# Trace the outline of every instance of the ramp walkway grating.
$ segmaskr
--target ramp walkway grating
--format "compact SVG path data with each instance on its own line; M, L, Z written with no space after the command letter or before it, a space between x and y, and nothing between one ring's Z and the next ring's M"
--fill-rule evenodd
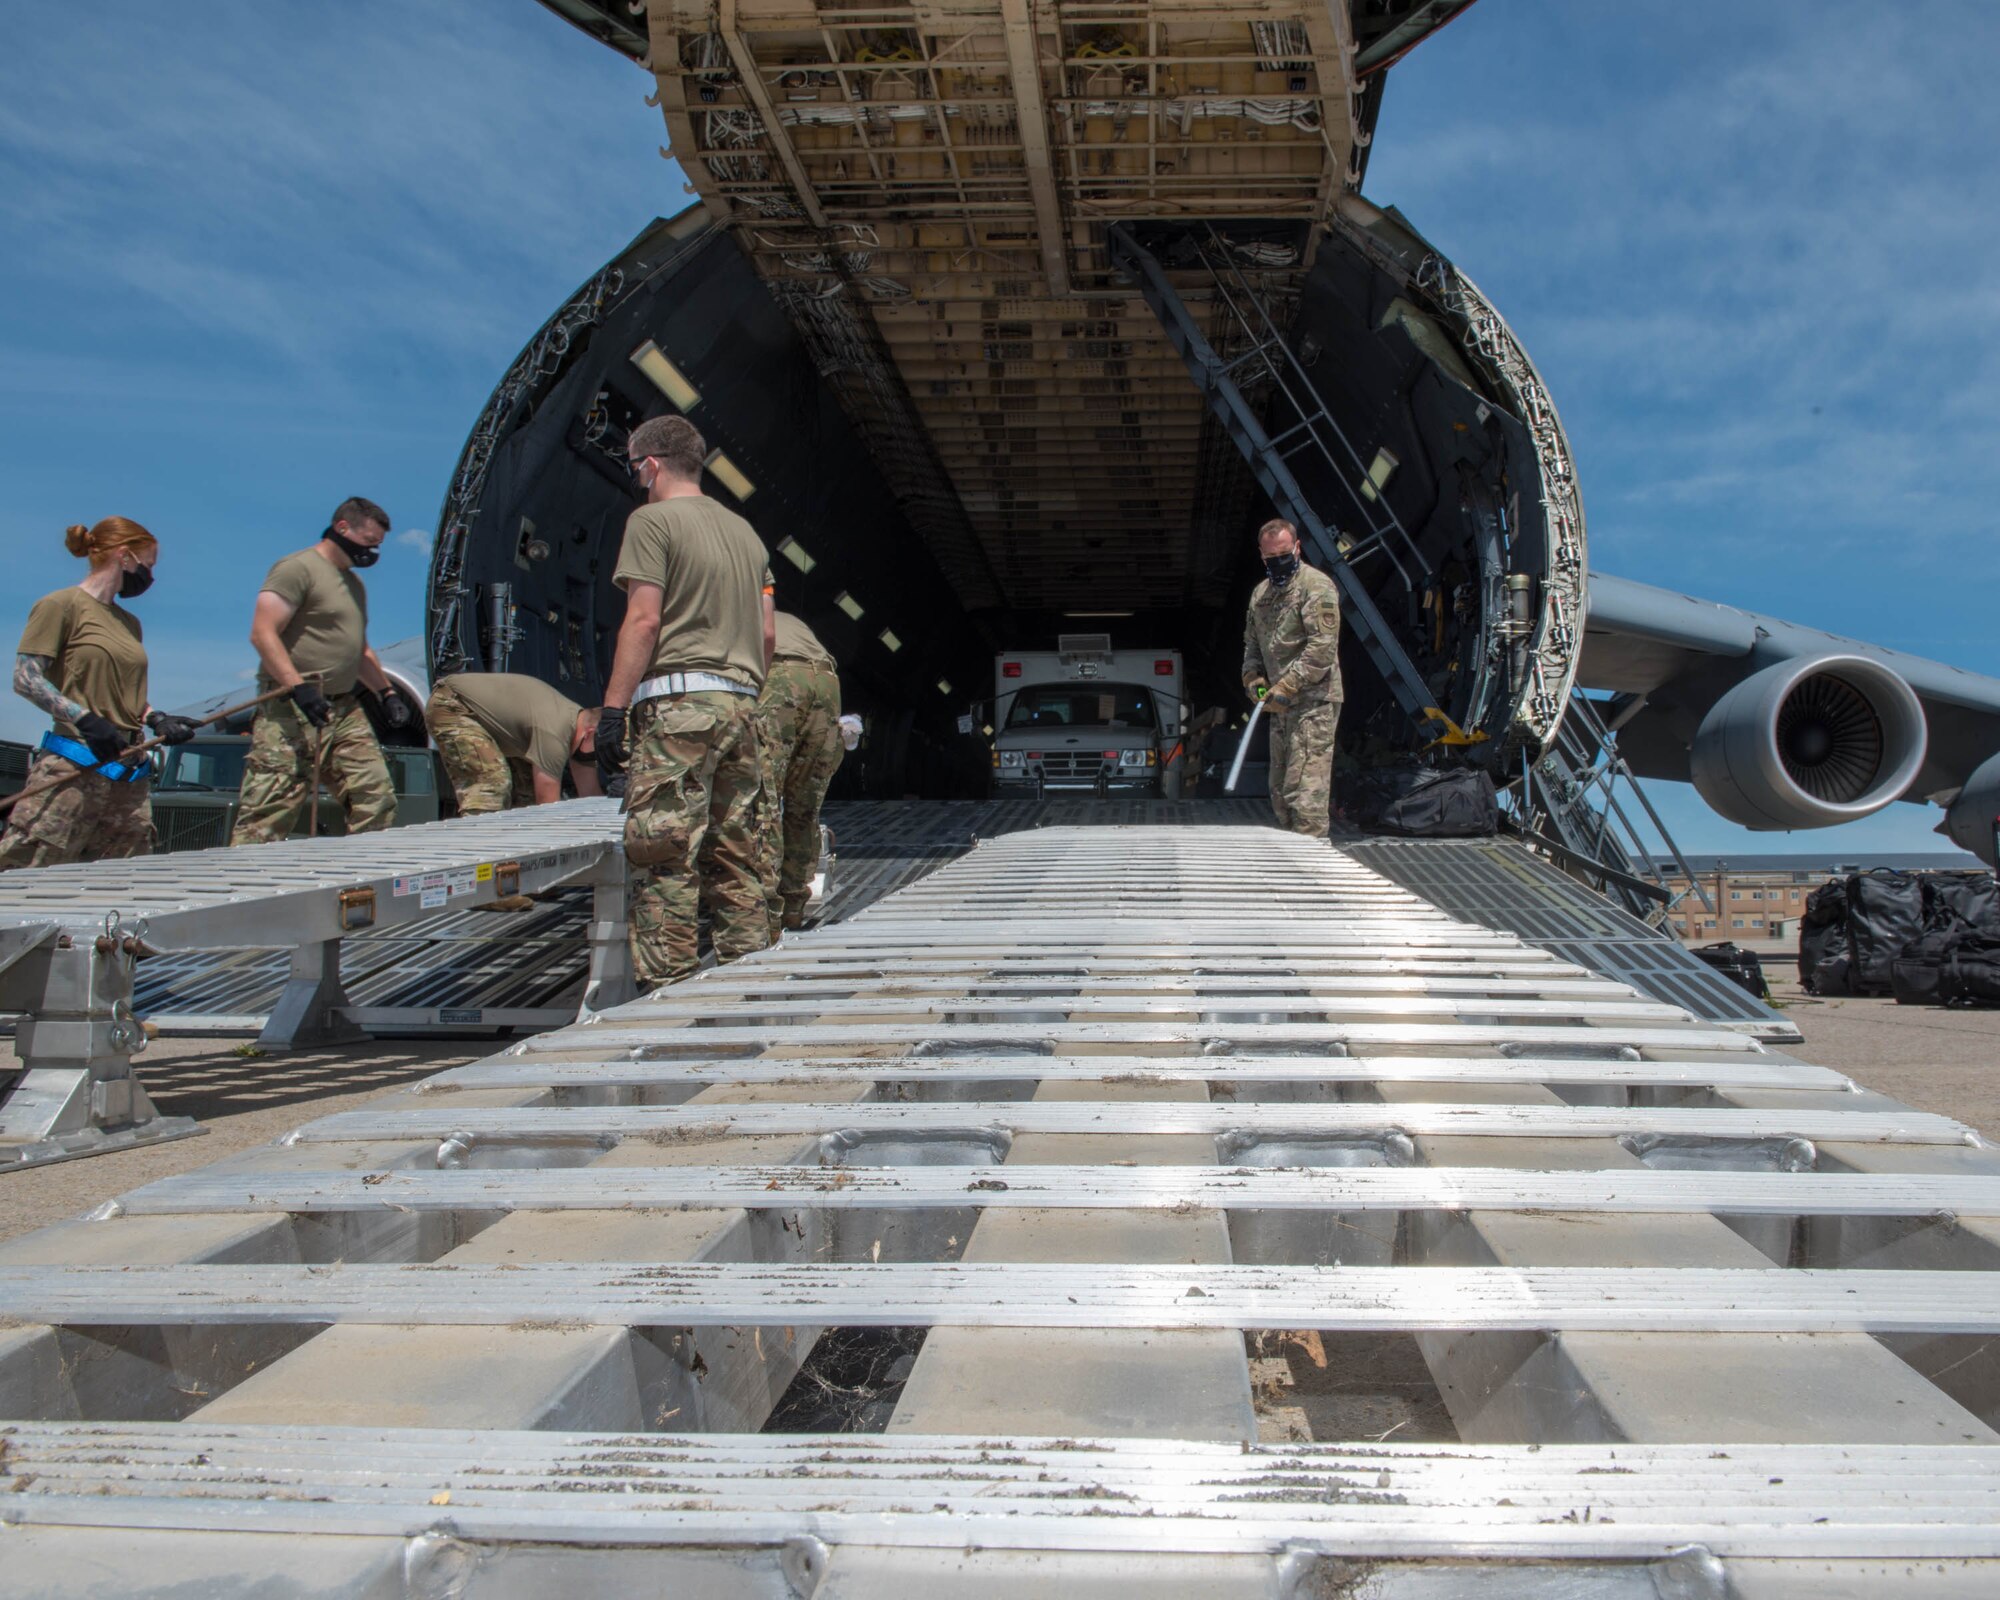
M837 922L199 1171L139 1187L93 1214L0 1247L0 1503L13 1579L31 1593L281 1587L308 1569L350 1590L497 1595L534 1587L925 1597L956 1581L1137 1585L1253 1595L1375 1582L1384 1594L1750 1594L1750 1580L1888 1594L1946 1562L1976 1591L2000 1575L2000 1160L1974 1129L1911 1109L1503 930L1467 922L1345 852L1259 827L1034 827L998 836ZM1434 1395L1433 1436L1382 1440L1367 1411L1288 1404L1279 1350L1322 1350L1350 1383L1402 1350ZM802 1386L838 1384L876 1329L906 1355L840 1418L857 1432L768 1432Z

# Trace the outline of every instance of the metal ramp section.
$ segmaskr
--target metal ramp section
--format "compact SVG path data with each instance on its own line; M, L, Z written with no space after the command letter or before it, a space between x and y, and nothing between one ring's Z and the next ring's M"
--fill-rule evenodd
M15 1033L21 1068L0 1091L0 1164L24 1166L198 1133L189 1119L160 1117L131 1067L147 1040L135 1003L137 966L142 958L176 953L278 948L289 951L289 970L260 1037L275 1048L360 1038L370 1010L354 1006L342 985L343 940L366 930L400 936L444 914L562 885L587 885L596 902L587 1003L630 995L629 962L624 952L624 874L619 807L613 801L589 800L371 834L18 871L0 877L0 1010L24 1013ZM388 978L391 993L422 988L436 976L405 971Z
M12 1583L24 1592L506 1595L539 1591L931 1596L946 1584L986 1591L1671 1597L1991 1592L2000 1571L2000 1158L1968 1127L1900 1105L1499 930L1459 920L1345 852L1264 828L1044 827L997 837L842 922L497 1055L0 1248L0 1509ZM1400 1360L1432 1398L1402 1417L1305 1393L1314 1350L1333 1390L1369 1385Z
M1268 803L1249 799L1170 800L1093 798L993 799L978 801L836 802L825 807L822 818L835 834L838 869L822 922L838 922L972 849L979 840L1045 827L1269 825Z
M1518 935L1523 941L1704 1018L1772 1042L1796 1042L1800 1037L1794 1023L1692 956L1678 940L1567 875L1527 848L1506 840L1373 840L1345 845L1351 855L1457 918Z
M500 1030L559 1026L575 1018L587 976L593 891L583 888L544 891L531 908L502 916L489 911L446 911L420 923L362 931L343 940L341 978L351 1020L368 1031ZM262 1032L290 979L291 957L282 949L166 954L143 963L135 976L134 1006L139 1015L167 1032Z
M591 889L544 891L534 909L503 917L480 911L442 911L420 923L360 930L343 940L340 974L349 1016L361 1027L403 1033L525 1030L558 1026L574 1018L588 974ZM1263 801L1005 800L835 803L824 812L837 837L838 867L820 921L838 921L966 852L981 838L1051 825L1252 824L1269 819ZM273 948L162 954L144 962L135 974L134 1010L166 1032L261 1032L267 1025L291 976L290 952Z

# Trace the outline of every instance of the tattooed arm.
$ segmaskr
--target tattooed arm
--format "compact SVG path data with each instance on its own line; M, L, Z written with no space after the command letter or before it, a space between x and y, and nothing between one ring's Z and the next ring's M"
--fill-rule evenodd
M62 695L47 676L54 659L48 655L18 654L12 684L16 693L47 712L55 719L73 724L87 714L86 708Z

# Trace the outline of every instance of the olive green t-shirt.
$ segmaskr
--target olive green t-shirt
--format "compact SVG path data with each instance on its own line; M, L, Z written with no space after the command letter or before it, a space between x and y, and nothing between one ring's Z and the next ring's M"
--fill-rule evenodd
M465 673L447 677L436 686L439 692L449 689L461 700L507 758L525 760L549 777L560 779L571 754L576 722L582 708L536 677L513 673Z
M613 581L623 590L636 580L662 587L662 625L648 676L669 672L707 672L760 688L767 674L763 657L762 596L773 582L764 545L746 520L705 496L687 496L644 505L629 516Z
M128 730L141 730L148 702L148 662L138 618L114 603L101 602L80 588L70 587L45 596L32 607L17 652L51 659L48 679L64 697ZM58 734L73 739L79 736L73 724L58 720L55 725Z
M353 691L366 642L367 603L364 585L352 571L342 570L310 548L281 558L268 572L261 588L294 605L294 614L280 631L280 638L300 675L309 678L323 673L322 691L330 697ZM260 672L260 689L272 686Z
M804 622L789 613L778 612L775 616L775 642L774 659L798 660L830 670L836 670L835 660Z

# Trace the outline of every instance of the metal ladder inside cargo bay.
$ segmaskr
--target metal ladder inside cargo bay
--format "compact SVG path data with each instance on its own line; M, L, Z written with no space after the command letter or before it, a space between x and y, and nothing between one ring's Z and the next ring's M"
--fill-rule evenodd
M1381 674L1400 709L1419 727L1438 721L1447 731L1454 727L1350 563L1362 551L1381 550L1411 583L1429 568L1385 501L1352 491L1366 539L1345 549L1299 485L1289 458L1311 448L1322 453L1345 485L1360 482L1365 466L1322 403L1267 311L1233 266L1206 249L1200 254L1222 301L1248 338L1248 348L1226 360L1216 351L1169 280L1160 262L1121 225L1108 230L1112 265L1131 276L1214 413L1280 515L1291 522L1319 565L1340 587L1344 621ZM1243 392L1246 381L1273 384L1302 420L1274 440Z
M1371 492L1368 464L1326 407L1304 368L1223 238L1209 227L1206 242L1189 241L1241 348L1226 359L1205 336L1156 257L1121 225L1109 230L1111 261L1134 281L1257 481L1341 589L1343 615L1407 715L1432 734L1453 728L1354 569L1356 562L1379 553L1413 592L1432 576L1432 568L1384 496ZM1690 882L1686 861L1591 701L1575 691L1553 742L1512 787L1512 819L1523 838L1643 920L1657 924L1678 897L1664 887L1655 862L1671 858ZM1314 509L1289 464L1307 453L1315 455L1348 495L1347 513L1359 537L1338 535ZM1281 414L1298 419L1273 436L1244 391L1265 391ZM1657 836L1660 850L1652 850L1617 795L1621 782Z

